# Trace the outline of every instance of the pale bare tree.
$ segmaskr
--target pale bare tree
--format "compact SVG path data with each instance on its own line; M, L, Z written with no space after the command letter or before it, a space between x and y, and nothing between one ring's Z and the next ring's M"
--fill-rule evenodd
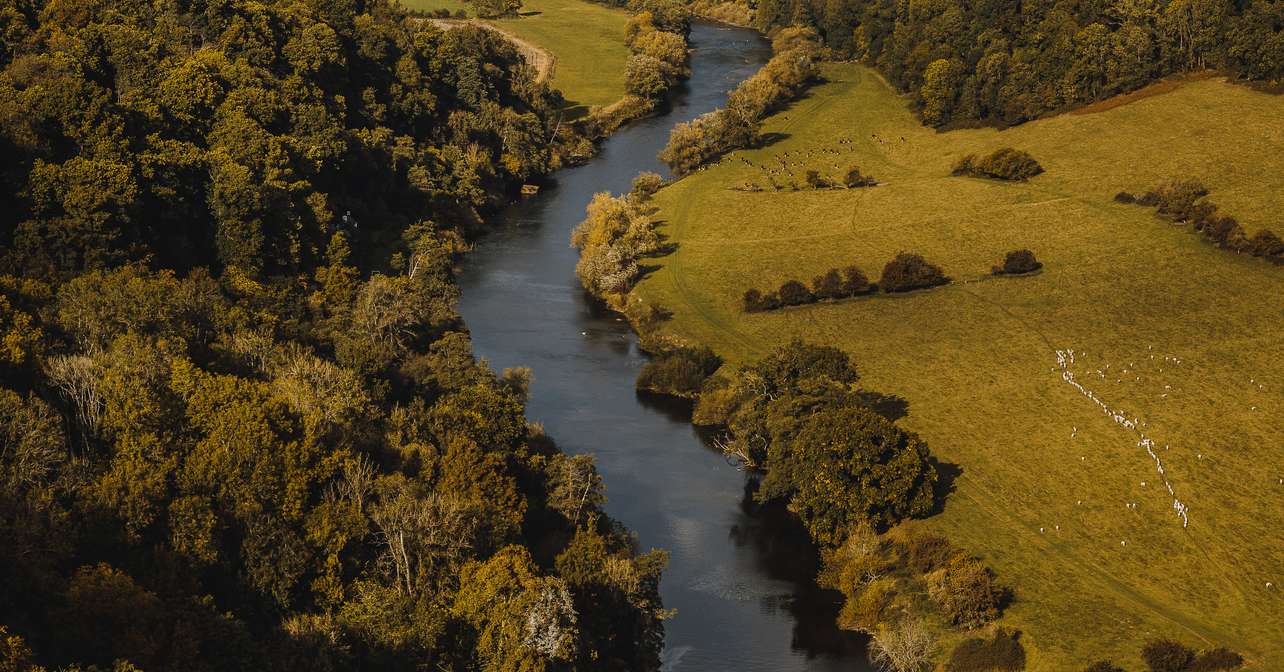
M414 595L425 573L430 579L448 575L454 576L472 548L477 522L469 507L454 499L433 493L423 494L415 492L413 486L400 477L381 480L381 496L371 510L371 518L378 529L385 556L393 568L399 590Z
M714 446L720 450L728 460L731 463L741 470L755 469L759 466L747 441L734 438L729 434L725 433L712 439Z
M870 661L884 672L922 672L932 668L935 645L935 637L920 621L908 620L890 627L882 628L874 634L869 649Z
M86 438L97 435L105 406L105 399L101 391L102 367L97 358L87 355L60 355L48 359L45 367L47 376L54 387L74 406L77 422Z
M374 465L365 455L358 455L356 459L345 464L343 468L343 478L333 484L331 490L334 497L346 500L353 504L360 513L364 514L367 500L373 491L376 477Z
M606 501L603 482L594 465L592 457L587 455L559 456L549 465L549 506L561 514L576 525L586 510L594 510L601 507Z
M15 393L7 390L0 390L0 486L12 487L15 483L29 485L43 482L60 462L67 458L60 424L52 410L38 398L32 397L25 401Z
M270 366L273 388L290 406L292 410L309 420L315 420L327 426L345 425L351 419L360 415L368 404L368 397L360 378L353 372L312 354L304 348L287 348L276 364Z

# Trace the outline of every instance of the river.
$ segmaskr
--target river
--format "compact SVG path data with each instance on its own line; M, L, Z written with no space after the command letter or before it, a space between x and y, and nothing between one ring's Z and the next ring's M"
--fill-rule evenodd
M559 172L539 194L505 210L495 220L493 230L468 257L461 275L461 311L470 330L477 355L486 358L496 370L525 365L534 371L527 417L541 423L566 453L592 453L607 488L607 512L636 532L642 549L665 548L671 556L661 587L664 604L678 613L666 623L665 671L867 670L862 639L833 626L838 596L815 588L816 554L803 531L785 514L758 510L746 500L746 477L706 444L689 423L689 406L635 393L634 380L645 359L629 326L585 293L573 272L578 253L568 246L569 236L595 191L626 192L634 175L646 170L668 174L655 157L673 125L722 106L731 87L757 70L770 57L770 45L753 31L697 22L692 28L692 77L673 95L667 113L626 127L612 136L589 164Z

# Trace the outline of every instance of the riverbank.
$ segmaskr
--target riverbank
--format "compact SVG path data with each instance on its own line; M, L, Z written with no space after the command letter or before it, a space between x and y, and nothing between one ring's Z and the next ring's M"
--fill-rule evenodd
M671 558L660 589L666 606L678 611L666 625L665 670L834 671L865 670L862 637L835 628L836 595L815 588L815 551L791 519L765 513L745 499L746 479L689 424L689 407L634 392L635 374L647 360L628 324L583 292L573 272L577 255L565 242L594 192L623 192L639 171L666 171L654 157L673 126L724 105L727 89L756 72L770 54L764 39L751 32L697 21L692 27L692 77L676 90L666 112L625 126L601 144L601 151L589 164L556 173L541 192L496 216L494 229L465 260L459 283L463 289L460 309L470 329L477 353L497 369L529 365L534 374L527 414L571 453L593 453L607 487L607 511L637 533L640 547L665 547Z
M1280 206L1278 132L1279 100L1224 81L1205 80L1089 115L1066 115L1009 129L937 132L922 126L883 79L866 67L827 65L826 83L767 121L763 130L780 139L767 147L741 151L656 193L654 218L672 253L646 261L649 272L627 299L627 306L657 305L670 317L654 324L657 341L707 345L735 367L759 358L795 336L839 347L853 355L865 386L899 397L909 413L902 422L928 440L934 453L964 469L944 513L925 522L987 560L1018 593L1004 621L1025 630L1032 669L1064 670L1102 656L1135 668L1141 643L1159 633L1198 645L1226 644L1266 669L1278 661L1282 606L1265 585L1281 583L1269 561L1284 551L1272 530L1284 523L1273 496L1280 484L1264 476L1284 469L1281 457L1263 448L1280 443L1279 365L1280 269L1244 255L1229 254L1144 210L1112 202L1117 190L1144 190L1169 177L1198 176L1250 232L1272 224ZM813 305L772 313L743 313L743 292L855 264L875 280L882 265L902 250L919 252L957 278L983 275L1008 249L1032 248L1045 265L1041 275L1000 282L962 283L912 295ZM1094 395L1122 405L1164 439L1163 465L1191 518L1186 528L1139 440L1061 380L1054 351L1065 347L1080 352L1078 377L1092 375ZM1025 184L951 177L950 166L960 156L1005 146L1029 150L1048 171ZM879 188L829 191L736 191L783 162L800 180L809 168L829 175L853 163L880 182Z

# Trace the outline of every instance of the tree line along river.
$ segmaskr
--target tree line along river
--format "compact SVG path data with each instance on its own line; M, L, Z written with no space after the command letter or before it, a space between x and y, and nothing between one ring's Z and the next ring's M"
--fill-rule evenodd
M754 31L698 22L692 26L692 77L673 94L666 112L617 131L588 164L559 172L542 192L501 212L490 233L467 258L461 277L461 309L478 353L496 368L527 366L534 372L527 417L541 424L568 454L592 453L607 486L607 511L636 533L642 549L664 548L671 556L660 590L666 607L677 611L666 624L664 670L701 671L866 670L863 639L833 626L839 598L815 587L816 555L804 532L783 512L756 510L746 496L746 476L727 463L689 423L689 405L635 393L633 382L645 359L628 325L584 293L574 272L577 253L567 242L594 192L625 193L635 175L648 170L668 175L656 155L666 142L670 127L723 105L728 91L763 65L771 55L770 45Z

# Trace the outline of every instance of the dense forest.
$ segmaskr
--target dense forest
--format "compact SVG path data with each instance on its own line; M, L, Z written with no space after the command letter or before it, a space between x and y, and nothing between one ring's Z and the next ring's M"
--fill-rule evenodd
M1284 76L1284 0L1027 0L1020 2L992 0L756 0L755 26L765 31L782 26L814 27L837 55L861 59L879 68L897 87L911 94L926 123L937 126L981 122L1003 124L1017 123L1139 88L1161 76L1210 68L1224 69L1240 78L1278 83Z
M486 669L653 669L664 633L658 591L663 553L638 554L631 536L602 513L603 486L589 458L566 456L523 415L528 371L494 372L476 360L457 311L453 262L490 208L548 166L560 97L535 80L512 46L491 31L466 27L445 32L409 17L389 0L0 0L0 441L0 669Z

